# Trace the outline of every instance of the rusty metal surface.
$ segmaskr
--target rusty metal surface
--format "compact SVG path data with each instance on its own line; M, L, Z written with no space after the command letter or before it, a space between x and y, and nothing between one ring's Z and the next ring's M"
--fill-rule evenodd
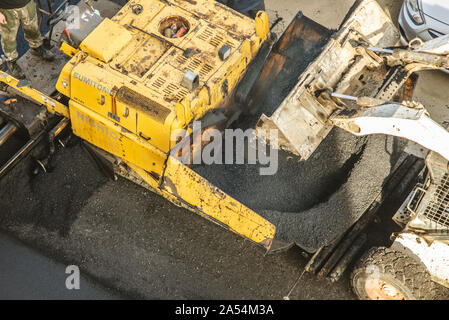
M250 18L246 17L240 13L216 1L200 0L183 0L179 1L170 1L173 5L178 6L193 13L199 18L206 20L209 20L220 28L236 37L243 39L250 37L254 34L254 29L247 25L241 25L237 19L244 19L250 22ZM220 14L225 11L227 15Z
M329 120L330 116L342 107L329 99L323 99L320 93L327 90L332 92L348 94L355 96L374 96L379 90L379 86L387 74L387 69L379 58L367 52L363 46L367 44L379 46L394 46L399 39L399 35L395 26L379 5L374 0L366 0L361 2L348 19L321 50L318 55L302 73L296 74L297 78L294 88L280 84L279 86L288 90L282 103L275 110L265 109L256 128L267 129L277 128L281 131L282 137L276 147L292 153L304 160L309 158L331 130L332 124ZM278 63L273 63L272 73L277 74ZM290 66L285 72L294 72ZM295 52L303 56L308 56L300 51Z
M150 115L156 120L164 124L166 118L170 113L169 109L152 100L133 90L127 87L123 87L118 90L116 97L117 102L123 103L138 109L146 111Z
M258 78L250 92L246 102L248 104L247 111L254 115L250 120L249 126L253 127L261 114L271 115L286 97L297 83L297 79L307 67L320 53L332 34L330 30L324 27L304 16L301 11L298 13L280 39L273 47Z

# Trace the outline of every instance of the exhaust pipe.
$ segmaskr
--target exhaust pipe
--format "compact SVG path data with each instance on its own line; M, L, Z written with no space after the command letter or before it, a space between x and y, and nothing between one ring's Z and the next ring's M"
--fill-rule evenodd
M0 146L2 146L17 130L18 129L16 125L15 126L12 122L8 122L0 131Z

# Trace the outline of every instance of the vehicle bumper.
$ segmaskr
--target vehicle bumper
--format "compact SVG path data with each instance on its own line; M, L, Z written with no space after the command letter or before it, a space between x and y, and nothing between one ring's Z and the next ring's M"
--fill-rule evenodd
M398 20L399 25L399 29L401 37L401 41L402 45L407 46L409 42L415 38L419 38L425 42L431 40L435 38L432 34L433 29L429 26L439 23L428 16L425 16L425 23L421 25L417 25L413 22L408 13L406 7L405 2L401 9ZM449 74L449 69L441 69L441 71Z
M429 32L429 28L426 22L421 25L416 25L410 17L404 4L401 9L399 16L399 27L401 35L401 41L403 45L408 45L409 41L417 37L425 41L429 41L433 38Z

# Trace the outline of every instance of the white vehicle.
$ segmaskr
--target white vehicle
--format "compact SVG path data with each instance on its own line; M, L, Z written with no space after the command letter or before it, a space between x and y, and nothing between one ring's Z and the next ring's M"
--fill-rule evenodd
M401 35L401 42L405 45L415 38L419 38L424 41L428 41L439 37L443 35L449 34L449 1L445 0L405 0L399 16L399 23Z
M360 299L381 300L425 300L446 298L446 294L443 287L449 287L449 189L448 160L432 151L426 159L427 171L422 184L418 184L415 189L393 219L397 223L406 227L396 237L390 248L381 247L372 249L365 253L353 271L351 278L352 286L354 291Z
M409 300L438 299L445 296L443 286L449 288L449 132L432 120L421 104L403 105L393 103L361 109L357 115L337 120L335 124L357 135L375 134L380 133L402 137L420 144L431 150L426 159L427 170L422 183L417 185L393 220L404 228L396 237L391 247L372 248L361 259L353 271L351 279L353 289L359 298L377 300ZM449 47L449 34L427 42L412 50L395 56L416 66L415 58L431 61L432 57L448 61ZM438 63L435 67L442 66Z

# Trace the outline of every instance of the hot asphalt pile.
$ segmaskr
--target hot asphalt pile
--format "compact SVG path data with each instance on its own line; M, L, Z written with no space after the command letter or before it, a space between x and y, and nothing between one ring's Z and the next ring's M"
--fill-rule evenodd
M273 176L262 176L259 171L260 165L202 165L195 168L197 172L256 212L260 214L275 225L277 229L276 237L283 241L294 242L307 251L314 252L320 247L328 244L348 229L363 213L380 193L384 182L389 175L403 148L404 144L393 138L382 136L374 136L367 138L357 138L335 127L308 161L299 161L293 155L283 152L279 153L279 171Z

